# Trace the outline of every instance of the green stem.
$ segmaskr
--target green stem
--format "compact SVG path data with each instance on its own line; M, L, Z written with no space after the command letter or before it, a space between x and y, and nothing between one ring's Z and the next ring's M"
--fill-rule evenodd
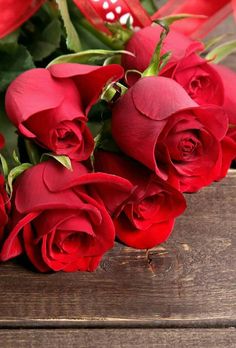
M148 67L143 73L142 75L143 77L154 76L158 75L159 71L160 71L161 59L161 51L164 39L165 39L169 32L169 28L163 23L159 22L159 23L163 28L163 30L160 35L160 39L156 47L149 66Z
M86 19L82 18L79 19L79 24L103 43L110 48L116 50L120 50L124 49L124 44L120 41L117 40L115 41L112 36L109 36L99 31L92 26Z

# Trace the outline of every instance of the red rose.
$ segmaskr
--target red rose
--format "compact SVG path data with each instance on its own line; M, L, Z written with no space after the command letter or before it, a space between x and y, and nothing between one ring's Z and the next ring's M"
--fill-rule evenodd
M204 46L199 42L193 41L178 32L171 30L164 41L162 49L163 54L169 51L172 53L171 58L167 65L161 70L160 75L171 78L177 81L197 103L201 105L208 104L223 105L224 91L221 79L217 72L207 61L196 54L196 51L203 50ZM135 33L126 46L126 50L133 52L135 56L124 55L122 59L122 64L126 70L130 70L135 69L143 72L149 65L157 44L160 39L161 28L159 25L145 28ZM132 84L139 75L128 76L128 82Z
M4 183L4 179L2 175L0 175L0 241L2 240L3 236L4 229L8 221L8 213L10 206L10 201L8 196L5 190Z
M120 176L129 180L134 186L134 190L130 196L125 202L117 213L114 222L116 230L116 234L119 239L126 244L132 247L139 248L151 248L165 241L169 236L172 230L174 223L174 219L184 211L186 207L185 199L181 193L169 184L158 177L155 174L139 163L127 157L102 151L96 151L95 156L95 167L100 171ZM176 184L172 179L171 184Z
M232 124L236 125L236 98L235 91L234 87L236 83L236 73L232 70L222 65L214 64L216 65L213 65L215 70L218 72L223 82L224 89L225 93L224 98L224 103L223 105L225 110L226 110L229 117L229 123Z
M10 33L16 29L35 13L46 0L25 0L21 1L9 0L0 0L1 15L0 28L0 38L2 38Z
M0 149L4 146L5 140L4 142L4 138L0 133Z
M232 159L236 159L236 98L234 88L232 88L236 82L236 73L232 70L222 65L213 65L221 77L223 82L225 92L224 95L224 104L223 106L227 113L229 117L229 127L227 132L227 136L224 142L224 149L223 154L225 166L225 170L223 171L222 176L224 176L224 173L227 172L228 163L231 163Z
M123 73L122 68L118 65L111 65L102 67L77 64L58 64L52 66L47 69L34 69L26 71L14 80L8 89L6 96L6 110L10 119L18 128L21 134L36 141L42 146L50 150L59 155L68 155L70 158L78 160L86 160L90 155L93 149L94 143L93 138L86 124L87 118L87 114L91 107L98 99L104 86L109 82L119 79Z
M221 170L222 160L222 150L221 143L226 133L228 126L228 118L223 109L217 106L199 106L190 98L182 87L173 80L163 77L147 77L139 80L116 104L113 111L112 124L112 133L116 142L125 153L144 164L162 178L167 179L170 171L174 172L179 178L182 191L193 192L210 183L217 178Z
M14 187L12 222L12 228L2 247L0 258L4 261L16 256L25 251L33 264L38 270L45 272L52 270L57 271L61 270L69 272L78 270L85 271L92 271L96 269L103 254L112 247L114 242L115 232L111 217L106 209L102 198L103 194L111 200L115 199L114 207L125 199L133 186L127 180L102 173L89 173L85 166L77 162L73 162L73 171L67 170L55 161L48 161L35 166L26 171L18 178Z

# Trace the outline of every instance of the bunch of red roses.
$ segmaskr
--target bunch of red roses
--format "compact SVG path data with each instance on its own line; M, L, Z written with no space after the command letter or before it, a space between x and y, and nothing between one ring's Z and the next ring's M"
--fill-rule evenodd
M0 260L4 261L25 253L36 268L42 272L53 271L92 271L96 269L104 253L113 247L115 238L129 246L136 248L151 248L165 241L172 231L175 219L185 210L186 205L183 193L194 192L225 176L236 154L236 100L230 87L236 75L226 67L214 65L203 57L205 45L171 29L166 37L162 37L163 29L160 25L154 24L135 31L124 47L127 52L123 52L120 64L94 65L56 62L45 68L33 68L19 75L10 85L6 93L5 104L7 116L17 129L20 138L19 149L21 162L16 169L6 174L7 194L4 183L4 177L0 176ZM93 114L102 104L109 116L103 121L104 108L100 113L102 128L94 134ZM0 148L5 144L0 136Z

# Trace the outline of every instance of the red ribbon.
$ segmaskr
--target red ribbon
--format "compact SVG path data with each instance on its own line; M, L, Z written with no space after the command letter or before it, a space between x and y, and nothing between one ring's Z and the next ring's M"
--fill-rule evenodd
M138 26L143 27L147 26L151 24L151 19L150 17L141 5L139 0L119 0L115 1L109 0L105 1L83 0L73 0L76 5L80 10L88 21L95 27L99 30L107 34L110 34L110 32L104 24L109 21L114 22L120 19L125 12L125 14L129 13L133 18L134 22L134 26ZM106 8L108 13L110 12L111 18L107 18L104 13ZM119 12L111 11L108 9L115 9L119 9Z
M104 23L103 19L102 19L94 8L91 1L89 0L73 0L76 5L88 21L95 27L99 30L107 34L110 34L110 32L104 24Z

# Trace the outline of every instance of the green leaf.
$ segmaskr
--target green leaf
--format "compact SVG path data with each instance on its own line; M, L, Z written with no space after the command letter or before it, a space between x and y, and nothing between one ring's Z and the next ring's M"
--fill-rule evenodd
M95 140L95 148L98 149L102 149L106 151L118 153L122 152L121 151L115 141L112 136L111 129L111 120L106 120L108 121L104 122L103 127L101 131L94 140Z
M16 31L14 31L10 34L6 36L0 40L0 45L10 44L14 43L16 44L18 40L20 31L18 28Z
M191 14L181 13L179 14L178 14L162 17L154 22L158 22L156 23L161 22L165 23L165 25L169 26L175 22L181 20L190 18L191 19L205 19L208 17L204 15L197 15Z
M51 153L44 153L41 157L41 161L43 161L45 157L50 157L54 159L64 166L66 168L71 171L73 171L73 170L70 158L68 156L62 155L55 155Z
M154 0L141 0L142 5L149 14L152 15L158 10L156 3Z
M128 88L126 87L122 84L118 82L117 83L113 83L107 86L103 92L101 96L101 99L109 103L110 102L114 102L114 98L115 100L117 99L116 97L118 94L118 98L123 95L127 92Z
M111 110L107 102L103 100L100 100L100 101L93 105L90 110L88 116L89 123L90 122L102 122L106 120L107 119L111 118L112 112L111 114Z
M226 34L224 34L210 39L208 40L204 43L205 49L205 51L212 47L213 46L218 43L226 37Z
M67 35L67 39L66 41L68 49L77 52L81 50L81 45L79 37L77 32L73 25L72 21L71 21L69 13L67 4L67 0L56 0L61 16L63 20Z
M0 121L1 127L0 132L4 135L5 141L5 145L3 149L1 149L1 153L5 156L4 157L8 159L8 163L11 167L15 166L12 156L13 151L17 149L17 143L18 137L16 129L11 123L7 117L4 107L4 95L1 95L0 100Z
M169 51L167 52L161 56L160 61L161 61L159 69L161 71L166 65L171 57L172 53L173 52Z
M4 91L13 80L20 74L25 71L29 69L34 68L34 64L32 58L30 54L24 46L20 45L19 46L14 43L10 44L7 44L7 51L5 45L0 45L0 92Z
M12 156L14 160L17 165L21 165L21 163L18 156L16 152L16 150L14 150Z
M76 53L64 55L60 56L56 58L48 64L48 67L54 64L64 63L68 63L93 64L96 62L98 65L99 61L101 63L108 58L113 57L119 55L125 54L133 56L133 53L123 50L119 50L115 51L113 50L93 49L94 50L89 50L83 51Z
M41 28L35 33L28 46L28 48L33 57L35 61L39 61L45 58L51 54L60 46L61 32L61 23L59 19L55 18L54 17L49 23L43 30L40 30Z
M30 162L35 165L39 163L40 161L41 156L40 151L36 143L35 142L30 140L26 138L23 138L24 143L26 152L27 152L28 157Z
M163 21L158 20L158 24L163 27L163 29L160 35L160 39L156 47L149 66L146 68L142 75L144 77L150 76L154 76L158 75L159 72L162 65L162 58L164 58L164 62L166 65L167 61L167 57L168 58L171 56L165 55L161 56L161 51L164 39L165 39L169 32L169 26L162 22Z
M229 55L235 51L236 51L236 40L234 40L225 43L217 47L212 50L206 55L205 59L210 60L214 63L216 63L216 64L220 62L224 59Z
M1 153L0 155L0 159L2 167L4 177L8 177L7 176L9 172L9 170L7 162L5 158Z
M29 163L24 163L18 166L13 168L9 173L7 179L7 191L9 195L11 195L13 190L13 181L21 174L26 170L33 166Z

